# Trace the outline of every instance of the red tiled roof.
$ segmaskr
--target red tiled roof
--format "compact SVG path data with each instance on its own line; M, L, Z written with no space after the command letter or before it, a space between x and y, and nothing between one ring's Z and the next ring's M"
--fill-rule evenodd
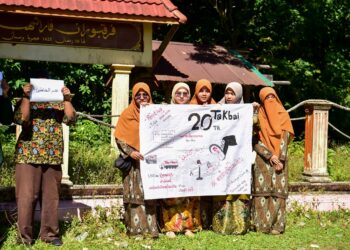
M86 13L112 14L132 18L144 18L150 21L156 22L160 20L165 21L170 21L174 22L185 23L187 19L177 8L176 6L172 4L170 0L0 0L0 10L11 10L15 11L19 9L22 11L27 9L36 10L43 10L55 12L56 11L74 12L79 14Z
M189 82L195 82L203 78L207 79L213 83L219 83L226 84L233 81L236 81L244 85L262 85L266 86L267 84L253 72L246 67L243 62L232 55L223 47L219 46L214 46L210 47L206 46L198 46L188 43L170 42L163 53L158 65L155 67L154 72L156 79L160 81ZM153 41L152 46L154 52L159 46L161 42L159 41Z

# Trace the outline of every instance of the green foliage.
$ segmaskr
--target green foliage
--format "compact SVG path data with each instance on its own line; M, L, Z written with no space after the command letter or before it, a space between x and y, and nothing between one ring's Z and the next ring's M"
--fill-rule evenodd
M69 161L69 173L71 181L75 184L114 184L121 183L120 171L114 167L114 159L116 159L116 153L111 148L109 144L106 144L98 146L91 146L87 143L75 142L71 142L70 148Z
M306 99L327 99L343 105L349 105L350 73L350 38L349 34L350 28L349 1L330 1L326 0L318 1L314 0L302 2L294 1L255 1L254 16L250 21L248 46L252 47L253 51L250 55L250 59L255 62L270 64L274 75L274 79L287 79L292 82L292 86L282 87L282 100L286 100L292 105ZM350 117L343 111L342 115L331 117L337 127L349 133Z
M304 141L292 141L288 147L288 166L289 182L295 182L302 181L302 174L304 166Z
M92 147L97 147L104 144L109 143L110 139L110 129L107 127L98 125L95 123L91 121L83 119L79 119L76 124L75 126L71 127L70 134L70 139L75 142L79 143L86 144Z
M88 120L78 120L76 126L72 127L70 135L71 142L70 143L69 166L69 172L71 181L75 184L109 184L120 183L121 181L120 173L113 165L116 155L115 150L110 147L110 129L106 127L98 125Z
M0 186L13 186L15 185L14 176L14 168L15 164L14 161L15 141L15 137L13 133L12 134L10 133L11 129L7 126L0 126L0 140L2 147L4 155L4 161L2 165L0 167Z
M71 91L75 95L73 99L73 104L76 110L96 114L109 114L111 107L111 87L106 87L105 84L109 75L109 70L108 66L97 64L90 65L80 64L70 64L27 61L21 61L10 59L0 59L0 67L1 71L4 71L4 76L9 83L13 91L14 96L21 96L22 92L21 88L25 82L29 82L32 73L39 69L45 69L49 72L50 78L64 80L65 84Z
M327 163L328 171L333 182L334 181L346 181L350 180L350 167L349 163L350 159L350 143L342 145L333 145L332 144L330 148L328 148L328 152Z
M229 48L240 49L247 51L249 59L252 63L267 64L273 68L265 73L273 75L275 80L289 80L292 84L288 86L276 87L281 97L290 107L306 99L326 99L350 107L350 17L349 13L350 1L342 0L338 1L328 0L293 1L273 0L239 1L238 0L218 1L205 0L195 1L173 0L174 4L188 17L188 23L180 28L175 35L174 40L194 43L223 45ZM330 120L345 133L350 134L350 115L342 111L330 116ZM304 114L301 109L293 113L298 117ZM337 136L330 130L330 134L333 139L344 139ZM297 133L301 133L298 128Z

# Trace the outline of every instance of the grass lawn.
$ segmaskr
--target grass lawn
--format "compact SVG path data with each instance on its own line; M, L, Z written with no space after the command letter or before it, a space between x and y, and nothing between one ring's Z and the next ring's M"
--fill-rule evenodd
M96 215L89 214L84 217L83 222L76 219L62 224L61 228L64 244L60 249L157 249L231 249L333 249L350 249L350 211L329 212L325 213L308 211L297 207L295 210L288 215L288 223L286 231L283 235L276 236L261 234L263 233L250 232L242 236L229 236L219 235L211 231L203 231L196 234L194 238L190 238L180 235L173 239L169 239L162 234L159 239L154 240L150 239L137 240L126 237L124 233L124 227L116 216L111 215L107 217L105 212L100 212ZM0 228L1 234L8 230L7 237L0 248L5 249L25 249L16 244L16 234L14 226L7 228L3 225ZM32 247L32 249L59 249L42 242L38 241ZM88 235L84 240L80 241L76 237L80 238L85 231Z

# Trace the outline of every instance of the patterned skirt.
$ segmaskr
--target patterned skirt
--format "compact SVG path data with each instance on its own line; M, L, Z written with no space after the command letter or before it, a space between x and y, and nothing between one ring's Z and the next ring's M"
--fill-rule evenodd
M213 216L212 225L213 231L218 233L225 234L234 234L232 235L245 234L249 227L250 216L249 201L248 196L244 195L230 195L226 197L214 197L213 208Z
M129 204L124 204L125 212L124 216L124 220L127 230L128 235L131 236L141 235L148 236L155 238L159 236L159 233L157 225L156 210L155 202L153 201L149 202L145 200L145 205L132 204L128 203Z

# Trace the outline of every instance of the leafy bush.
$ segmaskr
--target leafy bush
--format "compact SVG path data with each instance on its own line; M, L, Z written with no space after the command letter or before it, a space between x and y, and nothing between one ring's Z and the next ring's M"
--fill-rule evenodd
M350 179L350 167L349 163L350 159L350 143L342 145L331 145L331 146L328 150L328 154L327 163L328 171L333 182L334 181L349 181Z
M70 180L75 184L112 184L121 183L121 179L119 171L113 166L114 160L116 156L114 149L111 150L110 144L106 144L98 146L91 146L86 143L72 141L70 146L69 163L69 170Z
M304 166L304 141L292 141L290 145L288 147L288 161L289 181L292 182L302 181L302 174Z
M83 120L79 119L76 124L76 125L71 127L70 132L70 139L72 142L86 144L90 146L91 147L97 147L102 145L107 144L110 142L110 129L107 127L98 125L91 121L82 119Z
M0 186L14 186L14 165L15 167L14 159L13 154L14 156L15 144L15 137L13 133L11 132L14 127L4 126L0 126L0 142L1 142L4 155L4 160L3 165L0 166Z

